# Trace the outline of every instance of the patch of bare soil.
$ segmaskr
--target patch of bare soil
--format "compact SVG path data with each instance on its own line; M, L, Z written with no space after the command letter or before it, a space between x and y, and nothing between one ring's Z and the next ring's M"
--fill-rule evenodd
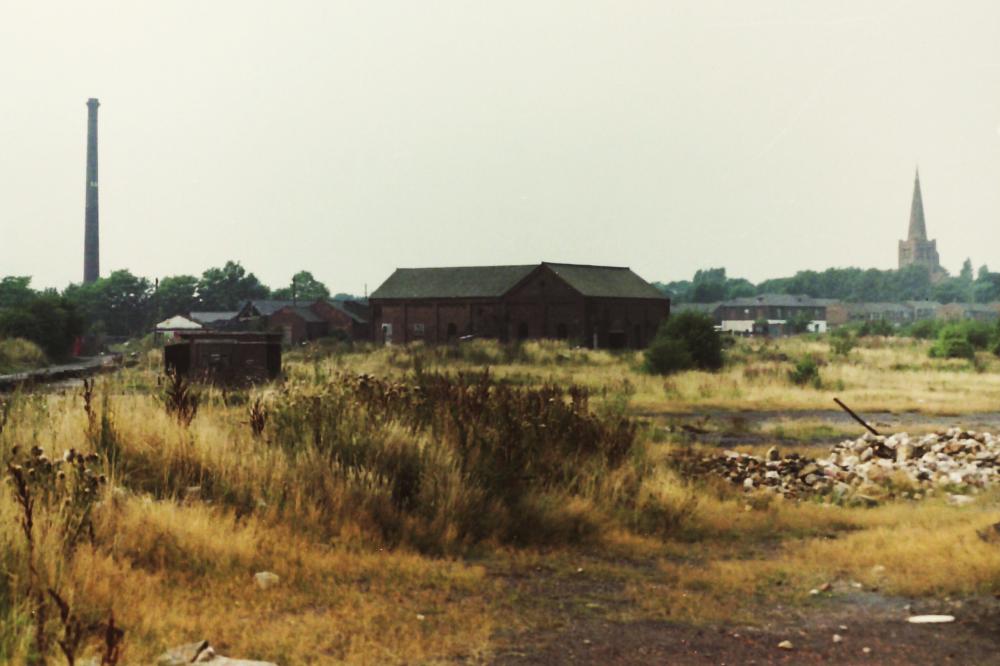
M795 607L761 609L759 626L693 626L652 620L624 621L617 619L629 615L618 584L606 579L596 580L584 575L577 578L542 572L525 580L510 581L522 594L533 595L539 605L545 603L551 622L529 632L496 637L503 646L491 663L498 665L604 664L611 665L644 664L874 664L961 664L977 665L1000 664L1000 604L994 599L980 598L960 601L928 600L915 601L868 592L854 592ZM908 615L938 613L955 615L955 623L920 626L906 622ZM785 640L792 644L789 650L778 646Z

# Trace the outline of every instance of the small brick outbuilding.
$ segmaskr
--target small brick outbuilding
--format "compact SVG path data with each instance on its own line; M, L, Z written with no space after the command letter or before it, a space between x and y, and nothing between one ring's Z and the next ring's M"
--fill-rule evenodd
M504 341L546 338L565 339L592 348L643 348L651 341L660 323L669 315L670 300L628 268L542 262L534 265L398 269L369 297L373 338L383 344L402 343L420 340L430 343L443 343L467 336L495 338Z

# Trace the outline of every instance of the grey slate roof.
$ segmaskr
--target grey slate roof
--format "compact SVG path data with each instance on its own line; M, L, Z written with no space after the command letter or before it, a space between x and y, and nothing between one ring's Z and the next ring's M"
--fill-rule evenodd
M242 313L246 311L248 307L252 307L258 313L262 316L269 316L281 309L287 307L295 307L299 304L290 300L253 300L247 301L240 312Z
M205 324L222 321L227 321L232 319L237 316L238 312L236 311L231 311L213 312L208 311L204 312L189 312L189 318L199 323Z
M434 268L399 268L370 296L374 299L453 298L499 298L538 268L537 265L524 265ZM551 270L573 288L585 296L665 299L662 293L627 268L542 262Z
M367 323L369 320L368 305L356 301L342 300L335 300L331 299L326 302L332 307L343 313L349 317L354 321L360 323Z
M665 296L657 289L626 267L615 267L542 262L572 287L584 296L618 298L640 298L666 300Z
M759 296L737 298L724 302L722 306L735 307L765 306L786 307L823 307L829 304L827 299L816 299L803 295L775 294L764 294Z
M289 305L274 312L284 311L286 310L294 313L303 319L306 323L322 323L324 320L313 312L310 308L302 306L293 306Z
M391 276L371 294L370 298L378 299L393 298L476 298L498 297L503 295L537 267L533 265L517 265L511 266L454 267L444 268L397 268Z

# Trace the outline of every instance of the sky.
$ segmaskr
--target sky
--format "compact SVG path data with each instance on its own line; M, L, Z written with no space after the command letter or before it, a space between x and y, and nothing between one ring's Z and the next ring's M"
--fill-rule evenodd
M700 268L720 266L752 281L834 266L894 268L908 221L914 171L919 164L929 236L937 239L943 265L955 274L966 257L1000 271L1000 3L990 0L923 1L701 0L307 1L205 0L56 2L0 0L0 275L32 275L35 287L62 286L82 279L87 97L99 97L101 271L127 269L150 278L194 273L234 258L272 287L287 285L292 274L307 269L334 291L357 293L376 288L396 267L562 262L628 266L650 281L686 279Z

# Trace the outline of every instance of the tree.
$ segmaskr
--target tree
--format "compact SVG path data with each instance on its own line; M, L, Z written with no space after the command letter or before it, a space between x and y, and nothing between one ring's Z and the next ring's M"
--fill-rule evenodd
M273 291L272 297L279 300L291 300L312 301L329 298L330 294L328 288L321 282L315 279L311 272L303 270L293 275L290 286Z
M270 290L259 281L253 273L247 273L240 263L229 260L223 268L210 268L205 271L198 283L197 292L202 306L208 310L230 311L238 309L244 301L267 298Z
M945 278L935 285L932 292L934 300L944 304L955 302L965 302L969 300L971 284L961 278Z
M959 279L970 283L973 279L973 268L972 263L970 258L967 258L963 263L959 276Z
M156 319L174 316L180 314L186 314L198 307L197 294L198 278L190 275L168 276L161 280L155 294Z
M658 374L665 374L689 368L697 368L705 370L716 370L722 367L722 340L715 328L714 320L710 316L692 311L687 311L669 317L660 327L652 343L645 353L645 362L648 370Z
M0 336L22 338L29 340L39 345L50 358L59 359L69 355L74 339L82 333L84 324L75 306L68 300L55 294L47 293L35 297L29 302L0 311Z
M143 333L151 323L152 313L150 307L152 292L152 286L148 279L135 276L128 270L113 271L109 276L87 284L71 285L64 291L64 296L76 305L89 325L92 333L102 331L115 336L131 336Z
M31 302L35 298L37 294L30 286L31 277L27 276L8 276L0 280L0 308L8 308L24 306Z

